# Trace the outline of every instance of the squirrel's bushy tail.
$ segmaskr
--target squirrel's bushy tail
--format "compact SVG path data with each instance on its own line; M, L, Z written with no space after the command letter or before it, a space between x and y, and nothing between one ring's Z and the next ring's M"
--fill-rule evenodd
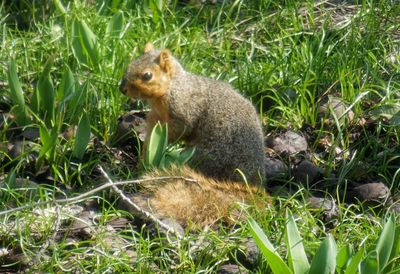
M134 195L141 198L146 197L147 203L140 202L143 204L147 204L151 212L160 218L171 218L177 221L184 226L191 224L198 228L202 228L206 225L212 226L219 222L231 224L245 216L248 209L260 208L265 208L268 202L267 196L263 188L253 185L247 185L241 182L223 181L217 181L201 174L186 166L181 167L173 166L165 170L156 170L145 175L142 179L147 179L163 177L172 177L181 176L183 178L148 181L144 183L139 196ZM186 181L184 178L192 179Z

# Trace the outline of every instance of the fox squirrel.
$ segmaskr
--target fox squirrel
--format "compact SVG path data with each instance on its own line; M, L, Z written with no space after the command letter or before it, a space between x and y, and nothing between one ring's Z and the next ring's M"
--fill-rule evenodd
M184 140L188 146L195 146L196 150L190 164L195 169L205 175L219 180L224 179L242 181L243 177L234 170L238 169L243 172L249 182L255 183L265 176L264 167L263 135L260 122L255 109L250 102L238 93L227 83L196 75L186 72L179 63L170 53L167 49L159 50L153 48L152 44L148 43L145 47L144 54L129 65L121 82L120 87L121 92L130 97L144 99L150 104L151 110L147 115L147 139L144 144L145 149L151 130L158 121L168 124L169 140L173 142L179 139Z
M182 180L168 181L151 181L144 184L140 193L132 198L137 203L153 211L162 218L172 217L179 222L187 224L191 221L196 225L212 225L218 221L229 222L238 219L237 203L242 202L251 205L251 201L255 201L258 209L262 204L258 202L266 199L253 199L256 194L259 198L265 194L263 187L243 183L243 177L234 169L239 169L251 183L257 183L265 176L264 167L263 135L258 115L250 102L234 90L229 84L186 72L167 49L158 50L148 43L145 47L144 54L128 66L120 85L121 92L129 97L145 99L152 109L147 115L147 134L143 150L145 151L149 136L155 124L159 122L168 124L169 141L184 140L187 146L195 146L196 150L189 167L173 167L163 171L159 170L145 175L145 179L162 176L182 176L194 179L196 183ZM144 203L143 197L147 197Z

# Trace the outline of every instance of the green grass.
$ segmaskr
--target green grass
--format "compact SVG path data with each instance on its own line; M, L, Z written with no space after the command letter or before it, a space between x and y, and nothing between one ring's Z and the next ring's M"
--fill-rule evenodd
M314 138L309 144L313 157L326 171L325 175L336 174L339 192L350 182L377 180L383 181L395 194L400 188L399 162L400 88L400 6L394 1L361 1L357 8L347 6L345 14L328 6L324 8L311 1L228 1L214 5L183 5L172 1L157 8L123 1L100 1L96 4L88 4L84 1L63 1L65 13L53 5L59 1L44 5L39 1L22 1L17 5L4 0L0 7L0 111L15 114L17 123L10 118L3 123L0 133L0 173L11 182L13 177L32 178L41 185L38 195L28 195L0 184L0 209L68 196L97 184L101 179L94 167L101 163L115 180L131 179L138 175L139 170L130 164L115 159L113 134L116 130L118 117L133 106L118 90L118 83L128 63L141 53L146 42L153 42L156 47L168 47L189 71L229 82L257 105L268 132L289 128L299 130L307 126L312 128ZM172 269L176 273L214 272L236 252L239 240L251 236L245 223L233 231L204 232L200 235L189 235L179 242L161 236L149 236L140 227L126 228L113 233L127 241L125 250L117 251L103 243L108 223L113 217L127 216L126 212L117 210L114 199L106 191L93 196L101 213L91 238L71 243L67 237L56 240L47 247L46 241L52 235L56 217L37 219L30 209L0 217L0 248L23 251L21 267L40 272L84 271L96 273L134 271L140 273L168 272ZM334 225L324 223L319 219L320 212L311 210L305 205L306 190L302 189L286 198L274 198L274 204L253 218L258 222L284 259L287 251L284 242L286 208L293 212L307 255L312 257L327 234L332 234L339 248L349 243L356 251L362 245L370 247L375 243L388 215L386 211L368 211L359 204L346 205L338 193L340 217ZM353 107L354 121L339 119L331 125L324 125L317 113L321 97L333 94ZM17 138L19 127L40 129L40 141L25 149L19 157L11 159L6 147ZM25 102L23 107L11 75L13 59ZM76 138L64 140L58 136L72 125L82 129ZM260 274L271 271L264 260L260 259L253 271ZM334 146L322 152L318 140L327 135ZM0 256L0 269L19 269L11 266ZM44 254L32 265L26 265L41 249ZM127 252L129 248L135 251L138 259L132 263ZM335 146L349 154L338 158L334 152ZM8 221L15 221L17 229L5 229ZM197 249L193 246L203 236L203 243ZM30 154L39 155L39 161L31 161ZM92 137L88 143L87 129L90 125ZM368 125L359 126L361 118L367 119ZM46 170L45 176L36 176L39 170ZM289 176L285 181L294 182Z

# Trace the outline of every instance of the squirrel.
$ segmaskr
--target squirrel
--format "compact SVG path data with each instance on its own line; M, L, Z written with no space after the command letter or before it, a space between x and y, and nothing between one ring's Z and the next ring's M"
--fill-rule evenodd
M129 65L120 83L120 91L129 97L147 100L151 109L146 118L147 130L143 148L145 152L151 131L157 122L167 123L169 141L184 140L188 147L195 146L195 153L189 163L190 167L175 168L165 171L157 171L150 175L177 175L188 176L196 180L197 184L178 181L174 183L163 183L156 187L143 187L150 190L152 206L156 211L183 221L191 220L198 224L204 224L230 217L229 209L237 202L249 202L254 193L259 193L263 188L255 185L265 177L263 135L260 121L257 113L251 102L234 90L229 84L187 72L168 49L154 49L152 44L146 43L143 54ZM243 184L244 178L253 185ZM243 175L235 170L240 170Z

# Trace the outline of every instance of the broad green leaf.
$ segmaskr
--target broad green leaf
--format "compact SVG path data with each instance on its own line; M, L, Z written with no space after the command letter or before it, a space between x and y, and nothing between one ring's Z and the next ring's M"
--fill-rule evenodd
M359 248L361 249L353 256L351 258L348 264L346 269L345 274L356 274L358 271L360 264L364 254L364 250L363 248Z
M389 268L391 268L393 270L398 270L400 267L399 263L398 262L400 259L400 225L397 225L395 233L395 235L393 243L392 251L390 256L390 260L396 260L397 257L397 267L396 265L396 261L389 262Z
M106 36L111 37L117 38L121 38L122 33L124 26L124 16L122 12L121 11L117 11L119 12L115 13L108 23L107 26L106 32Z
M63 74L61 82L57 90L57 97L58 101L64 103L70 100L73 96L75 92L75 80L73 75L72 72L68 66L67 65Z
M90 140L90 122L87 113L84 111L79 122L75 138L75 143L73 153L74 157L79 158L77 159L82 160L83 157L86 150L86 148Z
M87 66L90 65L87 63L89 63L87 55L86 55L84 47L82 46L80 30L79 23L76 19L72 23L72 27L71 36L72 34L71 42L72 50L75 57L81 65L82 64L83 64Z
M336 257L337 251L335 241L330 233L321 244L315 255L313 259L310 267L309 274L335 273L336 265Z
M85 81L82 85L77 85L73 88L77 87L76 92L71 93L68 98L68 111L66 114L67 121L71 121L72 123L76 124L78 120L86 101L87 101L87 94L89 86L89 81ZM65 100L67 99L66 97Z
M158 23L162 14L163 2L163 0L146 0L144 1L143 2L143 6L146 12L150 14L152 17L154 23Z
M378 255L379 269L381 272L388 262L391 254L396 230L394 218L392 215L385 224L383 229L379 237L376 247L376 251Z
M96 37L90 29L85 22L75 19L72 24L72 49L75 56L79 63L83 64L89 67L95 66L98 62L99 55L96 42Z
M256 222L251 218L249 220L249 226L250 232L264 256L272 270L273 274L286 274L293 273L291 269L287 266L280 256L279 256L270 242L262 230Z
M152 131L148 142L147 147L145 158L145 166L151 168L155 167L159 167L163 160L168 143L168 129L166 124L162 125L158 122L154 127Z
M84 48L92 63L93 64L97 64L98 62L98 55L99 57L96 41L96 37L94 34L84 21L81 21L79 25L81 38L83 43Z
M177 149L173 147L166 153L166 154L164 159L165 163L164 167L168 167L172 164L183 165L187 163L192 157L193 156L195 151L195 147L193 147L186 149Z
M51 139L49 130L44 126L42 124L39 129L41 143L43 147L44 146L48 145L51 141L50 141Z
M195 146L190 148L186 149L179 153L179 158L177 160L180 165L183 165L187 163L193 156L196 150Z
M350 245L344 245L339 251L336 257L336 267L339 273L339 270L343 270L346 269L348 263L352 255L352 249Z
M16 67L15 60L12 59L9 64L8 71L8 80L10 89L10 93L12 101L15 106L14 111L18 125L23 126L27 124L28 123L28 119L27 114L23 93L18 77L16 70Z
M51 78L50 73L50 69L52 65L52 61L53 60L49 59L45 66L44 70L41 75L39 79L37 87L38 91L37 95L39 95L40 108L39 108L42 112L43 116L41 118L46 121L47 125L51 125L51 123L54 119L54 87Z
M305 273L309 270L310 266L305 252L301 237L300 236L293 216L289 210L287 210L286 213L287 224L286 225L286 236L287 244L289 255L289 263L291 268L295 274Z
M374 250L370 252L369 252L366 257L361 263L360 268L360 274L375 274L379 273L378 256L377 252L378 251Z
M55 127L50 130L43 124L41 124L39 128L40 137L41 143L41 147L38 158L36 162L36 170L40 169L40 167L43 161L43 159L47 159L48 161L52 161L53 159L54 154L58 139L58 129Z

